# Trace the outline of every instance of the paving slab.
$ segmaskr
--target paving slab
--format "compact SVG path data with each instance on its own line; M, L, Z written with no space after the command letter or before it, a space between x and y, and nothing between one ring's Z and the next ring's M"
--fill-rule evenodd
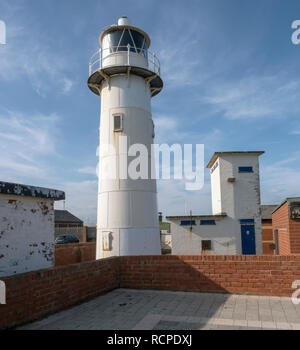
M207 293L124 289L120 288L81 304L47 317L41 320L33 322L17 328L27 330L54 330L58 329L63 330L154 330L232 330L247 329L300 330L300 305L294 305L290 298L280 297L253 296Z

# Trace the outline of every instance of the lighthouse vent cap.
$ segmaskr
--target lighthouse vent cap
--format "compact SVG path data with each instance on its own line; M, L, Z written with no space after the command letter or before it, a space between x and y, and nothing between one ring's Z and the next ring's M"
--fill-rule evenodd
M118 25L130 25L130 22L127 16L122 16L122 17L118 19Z

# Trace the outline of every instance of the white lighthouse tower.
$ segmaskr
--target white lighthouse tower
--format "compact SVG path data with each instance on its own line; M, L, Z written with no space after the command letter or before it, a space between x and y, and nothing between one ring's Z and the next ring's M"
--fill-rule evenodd
M157 207L156 180L151 178L151 146L154 136L154 126L151 113L151 98L160 92L163 86L160 76L160 68L158 59L148 51L150 44L150 38L144 31L131 25L127 17L123 17L118 20L118 24L107 27L99 36L100 48L90 60L88 86L93 92L101 97L100 143L99 162L99 178L97 228L97 259L110 256L129 255L155 255L160 254L160 240ZM147 175L140 178L133 178L129 176L126 164L130 164L139 154L127 153L128 149L134 144L143 144L148 151L147 164Z

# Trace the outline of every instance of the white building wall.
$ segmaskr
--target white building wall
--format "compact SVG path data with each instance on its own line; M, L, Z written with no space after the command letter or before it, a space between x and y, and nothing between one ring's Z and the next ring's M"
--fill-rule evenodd
M237 232L233 228L233 223L231 218L226 217L221 219L216 220L216 225L200 225L200 219L196 219L196 225L192 226L192 232L190 232L190 226L181 226L180 224L181 220L172 220L171 223L172 245L172 255L196 255L203 254L201 247L201 240L212 240L211 252L206 251L205 254L218 255L234 255L239 253L237 245Z
M54 267L54 218L53 199L45 199L12 195L0 195L0 277L46 268Z

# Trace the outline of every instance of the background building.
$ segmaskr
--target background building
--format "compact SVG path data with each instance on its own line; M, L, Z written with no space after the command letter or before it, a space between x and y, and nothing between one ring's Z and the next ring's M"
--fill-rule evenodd
M178 255L185 254L262 254L262 241L260 203L259 164L258 157L265 152L259 151L250 151L248 152L216 152L208 163L207 167L211 169L212 215L172 216L168 216L166 219L171 221L172 244L172 254Z
M300 197L293 197L291 198L287 198L273 211L272 216L272 223L274 236L274 240L276 245L276 254L284 255L293 254L300 254Z
M78 238L80 242L81 241L83 240L83 221L78 218L66 210L56 210L54 211L55 223L55 237L65 234L72 234Z

